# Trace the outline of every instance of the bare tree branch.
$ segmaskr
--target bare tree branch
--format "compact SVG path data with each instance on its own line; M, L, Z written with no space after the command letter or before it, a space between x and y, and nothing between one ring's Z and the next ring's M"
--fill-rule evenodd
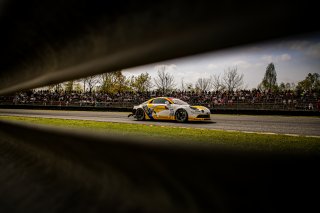
M87 83L90 94L94 88L98 83L99 81L98 76L94 75L96 76L90 76L85 79L87 79Z
M198 78L195 85L197 89L203 92L203 91L207 91L211 89L211 82L210 78Z
M157 89L161 91L163 95L170 91L171 90L175 87L175 84L173 75L172 75L167 72L166 73L167 65L162 65L157 67L158 69L158 74L156 78L154 80L155 84L157 88Z
M219 73L219 75L214 74L210 77L211 81L211 85L213 90L216 91L221 91L225 89L225 85L224 87L222 79Z
M244 75L242 74L238 74L237 67L232 67L234 68L228 68L228 69L224 71L223 81L225 85L227 90L230 91L234 91L235 89L239 89L243 86L244 82L243 79Z

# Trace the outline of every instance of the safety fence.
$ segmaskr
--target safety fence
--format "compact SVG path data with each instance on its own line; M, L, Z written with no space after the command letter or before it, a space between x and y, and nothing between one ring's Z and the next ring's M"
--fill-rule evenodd
M208 107L209 109L224 110L254 110L291 111L319 111L319 104L316 100L312 100L312 101L296 103L290 102L279 101L272 103L268 102L264 102L248 103L240 101L235 101L231 103L220 104L195 102L190 102L190 105L200 105ZM120 101L97 102L85 101L65 102L67 101L46 101L48 102L40 101L32 101L15 103L3 101L0 104L0 105L13 106L30 106L28 107L37 106L49 106L72 107L77 107L108 108L125 108L129 109L136 105L141 104L136 102Z

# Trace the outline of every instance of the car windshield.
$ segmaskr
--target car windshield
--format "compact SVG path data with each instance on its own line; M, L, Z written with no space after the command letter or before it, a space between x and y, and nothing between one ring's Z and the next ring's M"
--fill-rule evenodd
M173 99L171 100L175 103L173 104L184 105L189 105L189 104L179 99Z

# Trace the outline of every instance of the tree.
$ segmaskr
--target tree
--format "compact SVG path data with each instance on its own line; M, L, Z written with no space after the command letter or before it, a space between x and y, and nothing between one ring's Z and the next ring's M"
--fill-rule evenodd
M93 91L94 87L98 84L99 80L98 81L98 76L94 75L95 76L90 76L86 78L87 80L87 85L90 93Z
M308 91L320 91L320 75L317 73L312 73L314 74L309 73L306 78L302 81L298 82L298 87L303 90Z
M234 89L239 89L243 86L244 82L243 79L244 75L242 74L238 74L237 67L232 67L234 68L228 68L228 69L224 71L223 82L227 90L230 91L230 92L236 90Z
M195 88L194 88L192 83L187 83L186 86L187 90L190 91L195 91Z
M71 81L67 81L64 85L65 87L65 91L69 92L73 91L74 83L76 81L72 80Z
M86 92L87 80L87 78L83 78L78 81L81 82L83 86L83 92Z
M292 84L288 83L285 84L285 89L288 90L295 89L293 88L292 87L293 82Z
M286 90L286 86L284 82L281 82L279 86L279 90L282 91Z
M103 74L98 77L100 77L101 85L101 91L102 91L108 94L112 94L113 92L113 86L115 82L115 77L113 73L111 72L106 72L108 73L103 73Z
M82 91L82 85L81 87L80 83L75 82L73 86L73 91L80 92Z
M122 71L116 71L115 73L114 71L115 78L114 89L115 93L121 93L127 91L128 89L129 82L127 78L122 73Z
M57 84L53 84L48 86L48 90L51 91L60 92L62 89L63 91L62 84L63 83L59 83Z
M87 90L91 93L93 89L97 84L99 81L97 76L95 74L94 76L90 76L83 78L79 80L82 83L83 87L83 91L86 92Z
M203 92L204 91L206 91L210 90L211 86L211 82L210 78L198 78L195 85L197 90L199 90Z
M219 75L218 75L214 74L210 77L211 81L211 85L213 89L213 90L217 91L221 91L225 89L225 85L224 87L222 80L219 73Z
M279 85L278 89L281 91L290 90L294 90L295 88L295 84L293 83L287 83L281 82Z
M182 78L181 81L181 90L183 91L187 90L186 86L184 82L184 78Z
M275 90L277 86L277 75L274 64L272 63L271 63L267 66L266 71L264 77L262 81L262 87L265 89L271 90Z
M184 91L195 91L196 90L193 86L193 84L189 82L185 83L183 77L181 80L181 90Z
M134 76L131 77L131 81L130 84L132 88L136 91L141 92L146 92L152 87L151 76L147 73L142 73L136 77Z
M111 94L120 93L125 91L128 90L129 81L128 80L122 73L121 71L117 71L113 72L108 72L101 75L100 76L101 86L101 90L107 93L107 94Z
M173 75L172 75L167 72L166 73L167 66L165 65L160 65L162 66L158 66L158 69L157 76L154 80L155 86L156 84L157 89L161 91L163 95L170 91L171 90L175 87L175 84Z

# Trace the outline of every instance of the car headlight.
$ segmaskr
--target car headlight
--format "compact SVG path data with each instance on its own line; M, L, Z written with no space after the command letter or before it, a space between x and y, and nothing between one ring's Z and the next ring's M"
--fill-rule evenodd
M190 110L191 109L195 111L200 111L200 110L194 107L190 106Z

